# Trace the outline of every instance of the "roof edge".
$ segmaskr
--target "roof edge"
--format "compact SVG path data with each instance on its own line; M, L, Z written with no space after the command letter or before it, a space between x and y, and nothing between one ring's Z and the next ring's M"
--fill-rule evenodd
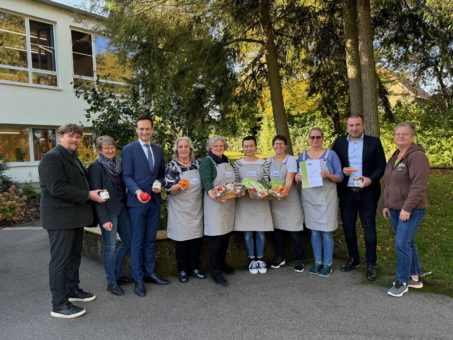
M105 21L107 18L101 15L93 13L74 7L60 3L52 1L53 0L32 0L34 1L42 4L61 9L67 11L75 13L79 15L85 16L99 20Z

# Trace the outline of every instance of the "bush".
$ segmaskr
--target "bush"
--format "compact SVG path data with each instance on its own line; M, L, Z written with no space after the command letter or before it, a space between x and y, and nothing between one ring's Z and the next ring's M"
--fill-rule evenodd
M26 204L25 203L27 198L24 196L20 196L14 193L10 193L6 192L7 193L0 193L0 222L13 222L20 221L24 216L24 212Z

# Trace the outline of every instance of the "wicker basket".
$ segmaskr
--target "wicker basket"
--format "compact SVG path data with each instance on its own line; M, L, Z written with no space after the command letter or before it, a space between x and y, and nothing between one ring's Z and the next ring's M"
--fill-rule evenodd
M248 189L248 194L250 198L250 199L259 200L271 200L272 198L272 196L267 192L268 193L264 196L260 196L256 193L258 192L253 192L249 190Z

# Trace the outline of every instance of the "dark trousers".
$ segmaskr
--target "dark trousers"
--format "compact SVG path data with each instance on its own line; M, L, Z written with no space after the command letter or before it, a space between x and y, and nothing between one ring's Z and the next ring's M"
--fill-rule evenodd
M303 250L301 234L303 232L299 231L292 232L276 229L271 234L272 241L274 246L275 255L280 257L285 258L284 240L285 234L289 234L291 238L291 242L295 260L298 261L302 261L304 253Z
M129 215L131 223L131 254L130 256L132 276L135 282L142 282L144 277L153 274L155 271L155 259L156 237L160 214L160 204L152 201L143 207L129 207Z
M58 307L68 302L68 295L79 287L79 269L81 261L81 257L83 238L83 228L77 228L73 229L53 230L48 230L50 245L49 282L52 296L52 303L54 307Z
M208 242L208 250L209 254L210 266L211 275L218 273L224 268L225 264L225 260L228 248L230 233L226 234L217 236L207 236Z
M346 188L341 194L340 199L340 207L344 233L350 258L359 261L360 259L357 242L356 226L357 217L360 213L360 217L365 239L366 255L367 264L376 265L377 258L376 253L377 240L376 231L376 224L375 220L376 214L377 204L379 197L377 193L371 190L365 190L357 192L354 192Z
M202 238L193 239L184 241L175 241L175 251L178 269L178 271L184 271L189 272L199 268L200 264L199 263L201 246L202 242Z

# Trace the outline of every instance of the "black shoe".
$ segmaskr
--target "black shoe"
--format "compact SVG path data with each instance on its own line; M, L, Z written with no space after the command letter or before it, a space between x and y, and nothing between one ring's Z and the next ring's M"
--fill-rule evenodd
M54 307L50 313L52 317L59 318L63 318L67 319L80 317L86 313L86 310L69 302L67 302L67 303L59 307Z
M144 297L146 294L146 290L144 286L143 282L136 282L135 285L134 293L139 296L142 297Z
M227 280L223 277L222 273L214 273L216 274L212 274L212 278L215 283L222 286L227 286L229 284Z
M361 261L351 258L348 262L341 267L341 271L344 272L349 272L355 269L359 266L360 262Z
M235 269L225 264L221 269L221 273L222 272L225 274L234 274L235 270Z
M280 256L276 256L273 261L271 265L271 267L277 269L286 264L286 262L284 258Z
M198 269L194 269L193 271L189 273L189 275L195 278L200 279L205 279L206 277L206 275Z
M367 267L367 278L369 281L373 281L377 278L377 274L376 265L372 265L368 264Z
M96 297L94 294L87 292L83 291L81 288L77 288L76 290L69 294L68 299L69 302L79 301L84 302L92 301L96 299Z
M111 292L114 295L120 296L124 295L124 290L117 284L108 284L107 287L107 291Z
M120 285L129 284L133 282L134 282L131 278L124 276L122 276L117 279L117 284Z
M179 271L178 276L179 282L184 283L186 283L188 280L187 272L185 271Z
M151 274L151 275L144 277L144 282L149 283L154 283L158 285L166 285L170 283L169 281L165 279L160 277L155 273Z

